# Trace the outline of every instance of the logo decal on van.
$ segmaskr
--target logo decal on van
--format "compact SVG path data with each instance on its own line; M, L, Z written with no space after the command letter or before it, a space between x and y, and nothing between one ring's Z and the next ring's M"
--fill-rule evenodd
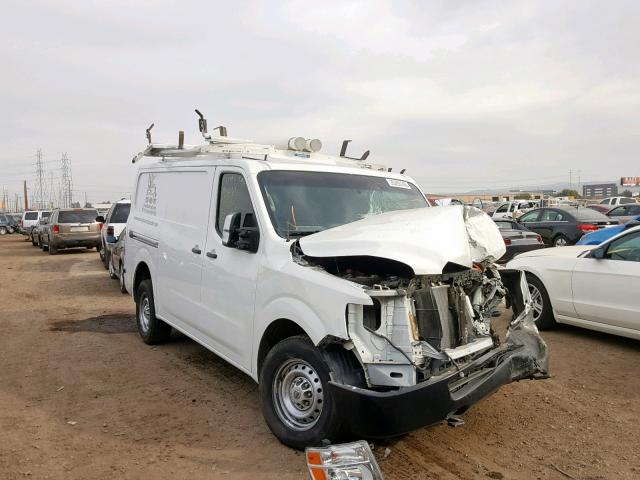
M154 172L148 175L148 181L146 193L144 199L144 203L142 209L143 212L150 215L156 215L156 207L157 197L156 180Z

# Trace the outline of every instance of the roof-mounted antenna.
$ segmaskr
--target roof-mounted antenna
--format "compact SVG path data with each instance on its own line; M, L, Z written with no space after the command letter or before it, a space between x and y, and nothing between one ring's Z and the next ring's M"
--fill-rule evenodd
M179 137L178 148L180 149L184 148L184 131L180 130L182 131L179 131Z
M365 151L361 157L359 158L350 157L346 156L346 152L348 145L352 140L344 140L342 144L340 153L340 157L347 158L347 159L363 161L369 156L370 152L369 150Z
M219 126L215 128L212 131L219 130L221 138L222 137L226 137L227 135L227 130L225 126Z
M207 125L207 121L202 113L197 109L195 109L196 114L199 116L198 124L200 133L202 134L205 139L207 139L207 132L208 134Z
M146 137L148 141L148 145L152 143L151 130L154 126L154 123L152 123L146 130Z
M400 174L404 174L406 170L407 169L402 169L400 172Z

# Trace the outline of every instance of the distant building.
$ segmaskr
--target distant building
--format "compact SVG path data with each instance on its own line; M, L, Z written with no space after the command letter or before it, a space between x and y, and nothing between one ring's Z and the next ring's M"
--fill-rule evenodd
M618 188L616 183L606 183L602 184L595 184L583 185L583 198L602 198L616 196L618 195Z

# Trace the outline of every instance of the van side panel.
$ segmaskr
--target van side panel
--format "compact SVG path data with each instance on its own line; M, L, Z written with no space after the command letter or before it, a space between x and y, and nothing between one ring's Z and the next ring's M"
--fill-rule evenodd
M168 320L175 317L188 324L194 325L202 315L200 289L204 251L209 214L213 168L173 170L156 174L156 204L159 233L162 240L158 248L158 273L156 277L158 293L156 304L159 315Z

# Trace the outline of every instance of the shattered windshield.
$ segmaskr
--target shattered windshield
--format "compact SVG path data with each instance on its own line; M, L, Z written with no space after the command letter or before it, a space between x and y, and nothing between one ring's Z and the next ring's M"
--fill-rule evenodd
M295 171L265 171L258 174L258 178L263 197L275 229L281 237L306 235L362 219L366 217L390 211L403 210L427 207L426 200L416 186L404 180L371 176L338 173Z

